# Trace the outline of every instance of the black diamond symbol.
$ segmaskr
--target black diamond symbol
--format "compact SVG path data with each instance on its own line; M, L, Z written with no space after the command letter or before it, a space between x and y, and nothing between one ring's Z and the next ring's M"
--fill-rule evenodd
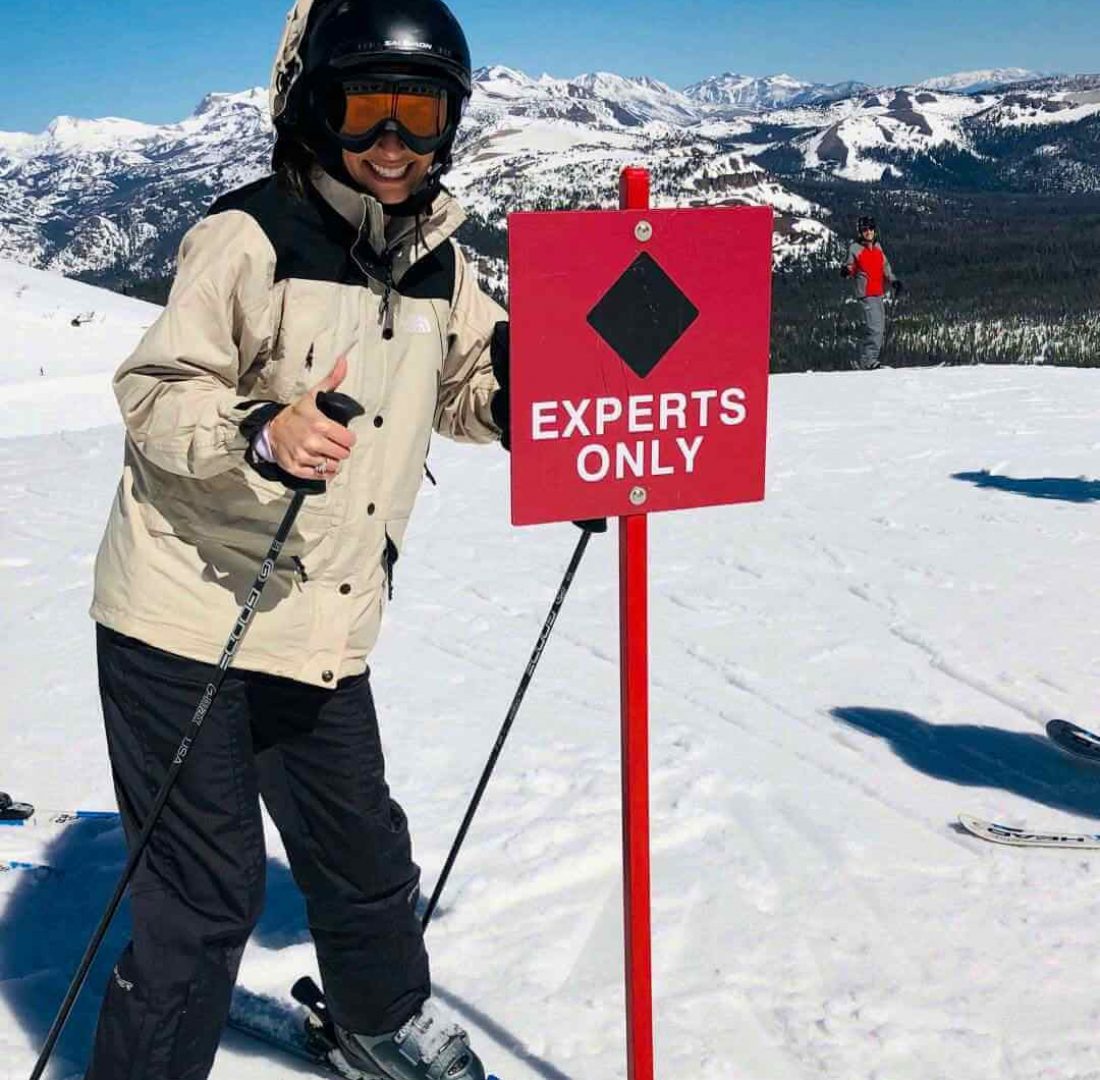
M646 377L699 316L698 310L654 259L646 253L641 253L588 315L588 322L639 377Z

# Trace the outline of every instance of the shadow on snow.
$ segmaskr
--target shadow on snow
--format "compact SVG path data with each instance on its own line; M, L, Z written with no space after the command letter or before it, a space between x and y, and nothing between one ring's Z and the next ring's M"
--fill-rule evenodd
M0 896L0 995L36 1050L41 1046L84 951L123 870L126 854L122 825L108 820L88 820L60 827L40 860L54 869L46 878L20 872L6 898ZM103 943L67 1025L55 1049L49 1076L82 1075L90 1051L103 992L112 968L130 935L129 901L124 901ZM251 940L261 947L278 950L310 941L304 903L285 862L268 859L265 909ZM436 985L436 996L530 1066L534 1072L548 1080L570 1080L567 1075L526 1049L522 1040L460 997ZM229 1032L226 1041L239 1051L278 1056L278 1051L240 1034ZM273 1004L290 1024L298 1023L298 1008L288 1000ZM446 909L441 905L435 918L445 917ZM426 906L426 898L420 898L420 911Z
M117 822L88 820L61 827L40 860L54 869L48 877L20 873L6 899L0 899L3 931L0 935L0 995L35 1047L40 1047L92 934L103 913L123 869L126 855L122 827ZM53 1076L82 1072L91 1047L102 994L114 963L130 935L129 903L125 900L110 928L54 1054ZM309 940L303 903L285 864L269 859L267 903L252 940L265 947L277 949Z
M1015 732L975 725L933 724L909 712L869 707L837 707L830 714L857 730L886 740L897 755L909 765L929 776L963 786L1001 789L1048 807L1082 816L1100 819L1100 769L1094 764L1076 760L1053 745L1044 735Z
M976 472L962 472L951 475L953 479L969 482L980 488L990 488L1035 498L1080 503L1100 501L1100 481L1081 478L1063 478L1051 477L1028 479L1020 479L994 474L983 470Z

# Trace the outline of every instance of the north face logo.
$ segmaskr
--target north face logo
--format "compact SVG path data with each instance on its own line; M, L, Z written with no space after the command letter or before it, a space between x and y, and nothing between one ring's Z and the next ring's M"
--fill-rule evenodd
M405 332L413 334L427 334L432 332L432 326L431 322L425 314L416 314L405 320L402 327Z

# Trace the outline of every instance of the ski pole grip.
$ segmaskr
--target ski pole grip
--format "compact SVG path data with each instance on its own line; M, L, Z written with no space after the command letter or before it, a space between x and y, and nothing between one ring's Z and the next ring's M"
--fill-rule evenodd
M348 395L335 391L318 393L316 400L318 409L328 418L346 428L354 418L365 414L365 410L357 401Z

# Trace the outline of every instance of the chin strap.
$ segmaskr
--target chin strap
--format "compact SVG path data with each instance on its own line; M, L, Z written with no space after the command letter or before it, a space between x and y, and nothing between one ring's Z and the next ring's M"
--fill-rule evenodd
M384 206L385 212L394 217L419 217L422 213L430 215L432 204L438 196L442 187L443 175L447 168L442 164L434 164L418 189L410 194L405 200L398 204Z

